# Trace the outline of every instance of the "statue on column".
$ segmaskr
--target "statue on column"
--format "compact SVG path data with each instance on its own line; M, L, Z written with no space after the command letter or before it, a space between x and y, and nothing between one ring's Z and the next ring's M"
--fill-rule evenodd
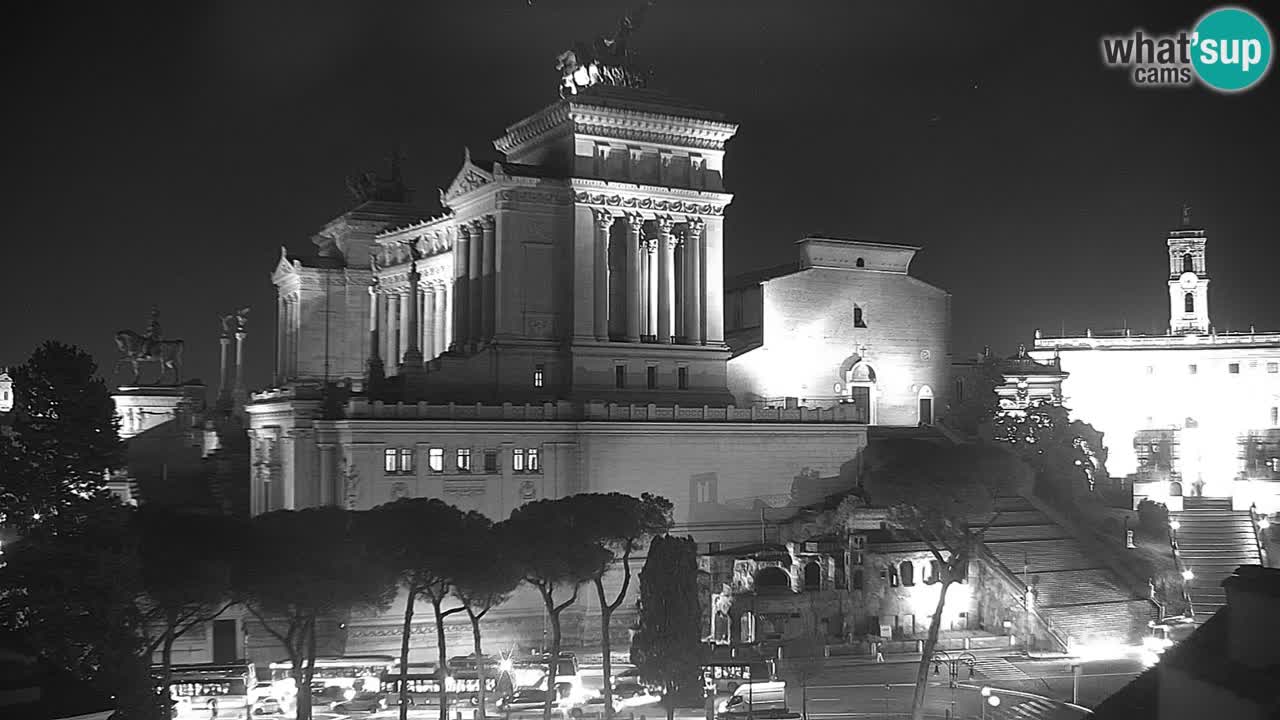
M644 4L632 9L620 21L617 31L610 35L600 35L590 44L580 41L575 42L573 48L557 55L557 69L561 74L560 96L564 97L576 94L581 90L596 84L636 88L645 88L650 72L635 69L632 54L628 47L630 38L642 24L648 9L656 0L648 0Z
M181 383L181 365L184 340L165 340L161 331L158 308L153 306L146 334L141 334L133 330L120 330L115 335L115 341L120 354L117 364L117 371L121 363L126 363L132 368L133 374L129 384L140 384L140 365L145 362L158 364L160 369L154 385L162 385L167 373L172 373L172 384L176 385Z

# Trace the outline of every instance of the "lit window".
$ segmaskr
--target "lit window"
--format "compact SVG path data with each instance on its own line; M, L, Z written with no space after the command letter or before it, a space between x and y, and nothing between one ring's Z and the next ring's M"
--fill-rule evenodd
M1228 366L1228 370L1229 374L1239 374L1240 370L1240 366L1239 363L1230 363Z
M688 389L688 367L679 367L677 370L677 383L678 389L684 390Z
M512 471L519 473L525 471L525 450L522 448L514 448L512 451Z
M535 366L533 383L535 388L540 388L544 386L544 366L540 364Z
M484 473L496 473L498 470L498 452L495 450L486 450L484 453Z
M471 450L466 448L461 448L457 450L456 457L456 465L459 472L471 472Z
M646 383L647 389L657 389L657 367L651 365L646 367Z
M384 472L388 473L392 473L396 472L397 466L397 449L393 448L388 448L384 450Z
M1189 364L1188 367L1188 372L1193 375L1196 374L1198 369L1196 364Z
M540 452L538 448L529 448L526 453L527 461L527 470L531 473L541 473L540 458Z
M615 365L615 388L622 389L626 387L626 367L623 365Z
M444 472L444 449L439 447L429 448L429 469L433 472Z
M410 473L414 471L413 462L414 453L412 449L408 448L399 448L399 454L398 471L402 473Z
M898 587L900 583L899 575L895 568L890 567L887 571L888 579L888 583L890 587Z

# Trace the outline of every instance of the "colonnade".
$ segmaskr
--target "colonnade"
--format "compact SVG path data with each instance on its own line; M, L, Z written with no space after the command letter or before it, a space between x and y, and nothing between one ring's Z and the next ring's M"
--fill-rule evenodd
M703 298L706 291L704 221L695 217L679 223L667 215L649 219L637 214L616 215L607 210L595 210L594 267L594 334L597 341L624 340L630 342L705 344L707 336ZM619 234L624 245L623 262L610 264L610 245ZM610 306L610 287L614 285L622 287L625 299L621 308ZM611 316L620 311L623 317Z

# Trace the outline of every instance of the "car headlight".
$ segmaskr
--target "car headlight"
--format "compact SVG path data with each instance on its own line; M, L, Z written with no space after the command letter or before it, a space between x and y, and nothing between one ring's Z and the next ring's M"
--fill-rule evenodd
M343 692L343 697L347 700L351 700L355 698L356 692L353 688L346 688Z

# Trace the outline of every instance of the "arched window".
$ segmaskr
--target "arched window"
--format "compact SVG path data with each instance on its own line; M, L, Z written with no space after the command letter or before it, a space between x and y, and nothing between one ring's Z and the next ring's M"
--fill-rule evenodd
M1192 254L1188 252L1183 255L1183 272L1195 272L1194 267L1194 263Z
M1193 313L1195 304L1194 299L1194 295L1191 293L1184 293L1184 311L1187 313Z
M804 569L804 588L808 591L815 591L821 589L821 570L817 562L809 562Z
M899 569L902 585L908 587L913 586L915 581L914 574L914 566L910 560L901 562Z
M855 569L853 573L852 584L852 589L860 591L864 589L864 575L862 569Z
M859 268L865 267L865 259L860 257L856 259L855 266Z
M1169 490L1169 495L1172 497L1181 497L1183 493L1182 484L1179 482L1175 481L1170 483Z
M863 328L867 327L865 321L863 309L855 304L854 309L854 326L858 328Z
M767 567L760 570L755 577L755 583L757 590L770 589L788 589L790 586L790 579L786 572L779 568L775 567Z
M936 560L930 560L929 569L929 574L925 581L927 585L939 582L940 578L940 563Z

